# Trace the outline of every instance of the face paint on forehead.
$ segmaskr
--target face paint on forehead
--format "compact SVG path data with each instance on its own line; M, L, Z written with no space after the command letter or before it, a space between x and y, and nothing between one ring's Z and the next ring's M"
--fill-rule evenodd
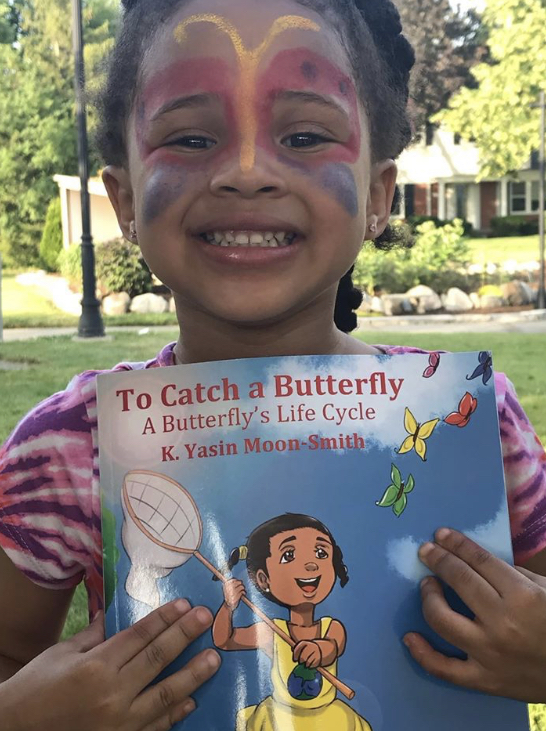
M178 25L174 32L175 38L180 44L186 40L188 26L195 23L211 23L217 26L219 30L228 35L233 45L238 61L240 76L238 87L238 113L239 123L242 140L241 144L240 165L243 171L248 172L254 167L256 155L256 143L259 126L256 101L258 93L257 80L257 73L260 62L273 41L280 34L292 29L308 30L317 32L321 29L319 25L307 18L299 16L289 15L277 18L269 30L263 42L254 49L250 49L245 46L238 30L228 19L212 14L193 15Z

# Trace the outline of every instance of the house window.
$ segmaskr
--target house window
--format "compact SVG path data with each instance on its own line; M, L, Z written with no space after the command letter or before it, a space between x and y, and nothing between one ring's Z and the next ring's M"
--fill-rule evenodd
M525 182L512 182L510 185L510 212L514 214L525 213L527 209L527 201L526 197L527 193L526 189L527 187Z
M531 181L521 182L510 182L510 214L519 215L533 214L538 212L540 204L539 185L539 181Z

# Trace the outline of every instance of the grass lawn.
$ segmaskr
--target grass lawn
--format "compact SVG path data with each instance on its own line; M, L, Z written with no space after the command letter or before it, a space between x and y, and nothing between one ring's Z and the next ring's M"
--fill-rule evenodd
M21 417L37 402L65 386L75 373L88 369L107 368L122 360L138 361L152 357L169 339L165 334L152 334L141 336L125 333L115 333L111 341L100 343L94 341L89 343L73 342L68 338L49 338L36 341L0 344L0 360L15 361L27 364L28 369L2 371L0 379L0 442L2 442ZM494 351L496 369L506 371L515 384L522 402L542 439L546 442L546 370L544 366L544 354L546 350L546 336L514 334L476 334L435 335L379 333L374 331L370 340L377 343L415 345L428 349L443 349L457 351L490 349ZM87 602L85 592L81 585L77 591L62 635L68 637L87 623ZM546 731L546 710L538 706L531 709L533 720L532 731Z
M520 262L538 261L539 255L539 240L538 236L524 236L526 237L488 238L469 239L469 242L473 256L473 262L477 264L498 263L502 263L508 260L513 260Z

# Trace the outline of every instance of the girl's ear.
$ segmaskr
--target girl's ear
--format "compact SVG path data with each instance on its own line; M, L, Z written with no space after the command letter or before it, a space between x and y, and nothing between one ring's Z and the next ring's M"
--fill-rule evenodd
M369 238L376 238L383 233L389 222L391 210L396 188L397 170L396 163L392 160L385 160L373 166L370 187L367 204L367 228L374 234Z
M127 172L124 168L112 166L106 166L102 172L102 178L108 194L109 198L116 213L119 225L125 237L130 241L134 239L132 235L132 224L134 225L135 214L134 211L134 198L129 176Z
M259 569L256 574L256 581L259 587L262 591L267 593L269 590L269 578L266 573L266 572L261 569Z

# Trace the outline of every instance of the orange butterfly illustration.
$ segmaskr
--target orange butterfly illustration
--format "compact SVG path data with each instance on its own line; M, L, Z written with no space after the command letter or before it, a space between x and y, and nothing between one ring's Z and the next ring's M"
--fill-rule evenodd
M458 410L449 414L444 420L447 423L462 428L468 424L473 413L475 412L478 405L478 400L472 396L469 392L466 392L459 403Z

